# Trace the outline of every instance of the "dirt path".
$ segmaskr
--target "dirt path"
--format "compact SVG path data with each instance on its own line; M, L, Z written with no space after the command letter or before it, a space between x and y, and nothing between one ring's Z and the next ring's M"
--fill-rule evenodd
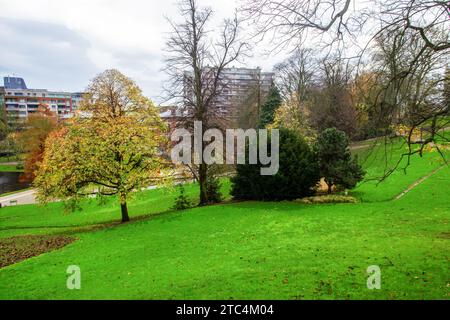
M435 169L431 172L425 176L416 181L412 184L395 198L394 200L397 200L401 198L414 188L423 182L431 176L443 168L447 166L447 164L445 164Z

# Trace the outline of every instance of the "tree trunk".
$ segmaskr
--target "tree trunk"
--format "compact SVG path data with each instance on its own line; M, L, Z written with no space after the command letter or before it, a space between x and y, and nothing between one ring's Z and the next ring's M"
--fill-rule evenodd
M121 195L120 198L121 211L122 217L122 223L124 223L130 221L128 213L127 203L126 201L126 197L125 195Z
M331 194L332 192L332 185L334 184L329 183L328 185L327 183L328 189L328 194Z
M200 201L199 205L202 206L207 204L208 203L207 186L207 165L203 163L201 163L199 169L199 175L200 195Z

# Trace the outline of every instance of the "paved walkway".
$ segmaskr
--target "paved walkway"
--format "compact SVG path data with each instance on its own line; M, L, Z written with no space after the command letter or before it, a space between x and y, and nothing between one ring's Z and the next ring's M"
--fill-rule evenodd
M395 200L397 200L401 198L405 195L410 191L416 187L427 179L434 174L440 170L447 166L447 164L445 164L435 169L431 172L425 176L421 178L416 181L401 193L397 196L396 196Z
M15 165L15 166L19 165L19 162L15 161L17 162L0 162L0 165L12 165L10 166Z
M19 192L9 195L0 197L0 203L2 207L14 205L32 204L36 203L35 194L35 190L27 190L25 191Z
M37 202L35 195L35 190L31 189L32 190L28 190L20 192L5 196L0 196L0 203L2 207L17 205L32 204L38 203ZM143 188L141 189L143 190L152 190L158 188L159 186L152 185L154 186L150 186ZM180 182L175 182L175 184L180 184Z

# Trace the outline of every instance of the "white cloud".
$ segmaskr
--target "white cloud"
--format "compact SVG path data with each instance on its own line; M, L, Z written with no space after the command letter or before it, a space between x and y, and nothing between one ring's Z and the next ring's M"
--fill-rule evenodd
M108 69L113 68L117 65L117 61L114 57L112 53L101 50L95 48L91 48L87 50L87 55L89 58L97 68L102 69Z
M165 36L170 29L165 17L177 17L178 13L175 0L163 1L155 0L15 0L0 0L0 18L16 19L55 25L63 27L71 31L87 41L89 48L79 48L78 52L84 52L86 58L90 60L99 72L106 68L116 67L133 78L141 86L145 93L153 98L159 95L161 87L161 81L164 76L160 71L163 66L163 49L165 42ZM215 24L219 24L222 19L233 14L237 4L232 0L213 0L215 1L199 0L202 5L213 6L215 13ZM256 56L247 64L251 67L261 66L266 69L271 67L277 57L268 58ZM60 50L73 50L75 44L60 38L54 45ZM15 56L24 63L28 60L22 56L19 49L16 53L14 48L8 48L9 52L8 60ZM23 41L33 41L35 46L39 46L39 38L46 37L35 32L33 37ZM0 30L0 35L2 39L15 36L11 30ZM86 84L95 75L73 74L73 77L83 77ZM13 68L7 61L3 67L9 70ZM69 88L73 90L80 90L80 88ZM22 76L27 78L26 71Z

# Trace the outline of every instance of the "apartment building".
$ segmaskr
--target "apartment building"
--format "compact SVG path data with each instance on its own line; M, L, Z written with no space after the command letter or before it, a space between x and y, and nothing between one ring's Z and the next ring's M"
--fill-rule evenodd
M264 101L270 89L274 82L274 73L270 72L262 72L260 68L250 69L252 68L233 68L224 69L221 76L219 87L219 93L215 99L212 106L220 117L226 121L228 126L232 126L237 124L236 119L246 113L244 109L251 108L258 109ZM170 124L171 128L174 128L179 120L189 115L189 107L184 106L162 106L160 116ZM192 72L184 72L184 95L187 100L193 99L192 82ZM208 80L208 76L214 76L214 70L209 68L205 68L204 75L206 86L213 82Z
M41 106L45 106L49 108L49 110L57 114L60 119L67 119L73 116L74 112L81 101L82 93L75 93L52 91L45 89L29 89L26 84L23 78L15 77L4 77L3 98L8 123L13 124L25 120L29 115L37 112L40 105Z
M5 109L4 102L4 87L2 86L0 86L0 116L5 116L7 115L3 113L4 107Z
M249 96L252 95L255 97L255 103L262 103L261 100L263 100L268 93L274 81L274 73L270 72L262 72L260 68L253 69L245 68L230 68L224 70L222 75L224 86L217 98L215 103L225 114L229 114L236 106L241 106L249 100Z

